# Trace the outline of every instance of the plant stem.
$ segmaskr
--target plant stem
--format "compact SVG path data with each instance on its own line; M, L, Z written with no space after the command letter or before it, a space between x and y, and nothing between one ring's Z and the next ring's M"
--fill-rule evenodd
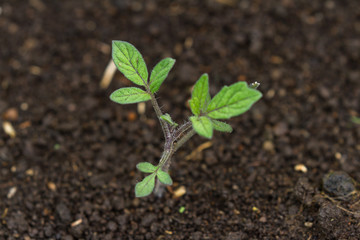
M168 142L165 144L165 148L161 158L159 162L159 168L162 170L167 172L170 164L170 160L173 153L173 142ZM154 191L154 194L158 197L162 197L164 191L165 185L160 182L158 178L157 177L156 184ZM170 145L167 144L170 143Z
M172 155L186 142L193 136L195 135L195 131L192 129L188 132L192 125L190 121L187 122L180 127L176 130L171 132L168 124L160 119L163 114L154 95L151 91L148 85L146 85L146 90L151 97L151 102L156 114L158 118L164 134L165 142L164 151L161 158L159 162L159 166L163 171L167 172L170 166L171 160ZM163 194L165 185L160 182L158 178L157 179L156 186L154 190L154 194L160 198ZM174 145L174 141L177 141L175 147ZM185 135L183 134L188 131Z
M162 128L163 133L166 141L169 140L170 136L170 132L169 125L163 122L160 118L163 114L159 106L154 94L151 91L149 86L147 85L145 85L147 93L151 96L151 102L156 114Z
M185 143L193 136L197 133L194 131L196 130L192 129L190 131L186 133L183 137L179 138L181 139L177 141L172 153L172 154L174 153Z
M175 139L170 139L170 141L165 143L165 148L161 159L160 160L159 164L161 169L166 172L168 171L171 163L171 158L174 153L196 133L194 129L191 129L191 130L181 137L179 141L177 141L175 147L174 144ZM154 194L158 197L162 197L165 187L165 185L160 182L158 178L157 178L156 182L156 186L154 190Z
M176 141L189 129L192 125L190 121L185 122L182 126L181 126L177 129L176 130L173 134L174 138L174 141Z

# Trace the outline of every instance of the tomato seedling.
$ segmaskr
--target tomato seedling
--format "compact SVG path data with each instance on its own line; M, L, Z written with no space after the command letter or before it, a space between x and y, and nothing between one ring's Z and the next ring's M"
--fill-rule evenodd
M160 122L165 140L164 150L157 166L147 162L142 162L137 164L137 169L149 175L135 185L135 193L136 197L144 197L150 195L154 190L157 195L162 195L163 185L172 185L173 181L168 173L172 156L181 146L197 133L199 135L206 138L211 139L213 135L213 130L224 132L232 132L232 127L228 124L220 120L228 119L239 115L249 110L252 105L262 97L262 93L255 89L260 85L256 82L248 86L247 82L238 82L228 86L224 86L212 99L209 92L209 85L208 74L203 74L196 83L193 88L191 98L189 101L190 108L193 115L183 124L179 125L173 121L170 115L162 112L156 99L155 95L175 64L175 60L171 58L166 58L160 61L153 69L149 77L147 66L140 52L130 43L123 41L113 41L112 46L112 57L115 64L119 71L128 79L142 88L136 87L129 87L121 88L115 91L110 95L110 99L115 102L121 104L139 103L140 102L151 101L153 107Z

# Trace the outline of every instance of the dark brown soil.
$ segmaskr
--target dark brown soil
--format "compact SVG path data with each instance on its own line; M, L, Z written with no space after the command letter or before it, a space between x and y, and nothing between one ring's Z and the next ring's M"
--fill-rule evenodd
M12 138L0 128L0 239L298 239L360 239L359 195L356 191L346 200L325 195L322 188L322 179L331 170L344 171L356 181L360 182L360 126L350 122L351 117L360 112L360 4L358 0L329 0L325 1L285 0L252 1L248 0L151 0L55 1L33 0L27 1L1 1L0 6L0 103L1 125L12 124L17 136ZM230 121L235 131L231 134L216 133L211 145L194 157L186 157L206 140L196 136L177 153L170 169L174 184L160 200L152 196L140 199L134 197L134 186L142 176L134 166L141 161L156 162L159 158L163 142L161 131L149 104L144 115L138 114L136 105L122 106L112 103L108 97L111 92L130 83L118 72L108 89L102 90L98 85L110 58L111 43L113 39L131 41L142 53L150 67L163 57L170 56L177 59L175 67L158 95L164 111L171 113L174 119L180 122L191 114L186 104L191 87L203 71L209 73L212 94L237 81L260 82L264 97L247 113ZM186 194L176 199L174 193L180 187L185 187ZM298 163L306 166L308 172L294 171Z

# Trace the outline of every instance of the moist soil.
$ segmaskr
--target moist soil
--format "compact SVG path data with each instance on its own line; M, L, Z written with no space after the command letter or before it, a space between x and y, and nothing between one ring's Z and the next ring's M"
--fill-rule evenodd
M293 0L269 1L228 0L142 1L131 0L76 1L0 1L0 111L1 115L0 144L0 239L291 239L360 239L359 189L360 173L360 126L350 120L360 112L360 4L358 0L298 1ZM111 43L113 39L129 41L141 51L150 69L161 59L169 56L177 59L176 65L158 94L161 108L181 124L190 114L187 102L191 88L202 73L209 72L211 95L236 81L261 82L259 90L265 95L250 111L229 121L235 130L232 134L216 133L211 142L196 135L174 156L170 173L174 181L162 198L151 196L139 199L134 197L134 185L144 177L134 167L141 161L158 162L163 145L163 134L149 103L144 110L135 105L117 105L109 100L108 95L118 88L132 85L118 72L105 90L99 86L104 71L111 58ZM354 179L342 185L328 188L353 190L345 196L332 195L323 189L322 179L331 171L341 171Z

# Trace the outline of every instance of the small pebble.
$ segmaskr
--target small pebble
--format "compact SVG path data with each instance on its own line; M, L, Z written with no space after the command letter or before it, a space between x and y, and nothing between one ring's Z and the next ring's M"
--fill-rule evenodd
M306 222L305 221L304 226L310 228L313 226L313 223L311 222Z
M335 172L331 172L326 175L323 179L323 186L325 191L331 195L337 197L344 197L342 198L350 197L355 190L355 181L346 173L342 171L337 171Z
M253 212L259 213L260 211L257 207L253 206L252 209Z
M275 149L273 142L272 142L268 140L264 142L263 145L263 149L270 152L274 151L274 147Z
M140 102L139 104L138 102L137 109L139 115L144 115L145 113L146 108L146 104L144 102Z
M31 169L26 170L26 172L25 172L27 176L33 176L34 174L34 173L33 169L29 168Z
M72 223L71 222L71 227L73 227L77 226L82 223L82 219L81 218L77 220Z
M18 120L18 112L16 108L10 108L3 114L3 118L6 120L10 121L14 121Z
M61 221L65 222L69 222L71 219L71 213L68 207L63 203L59 203L56 207L56 211L59 216L61 220Z
M305 173L307 173L308 169L307 168L304 164L297 164L294 168L295 171L299 171Z
M152 222L156 221L157 217L157 215L153 213L149 213L143 216L141 221L141 225L146 227L151 225L152 223Z
M25 121L19 124L19 129L25 129L31 126L31 122L29 121Z
M258 220L262 223L266 223L267 221L266 217L264 216L263 216Z
M137 118L137 116L135 112L129 112L127 115L127 116L128 121L132 122L130 121L135 121Z
M51 182L48 182L47 185L48 188L53 191L56 191L56 187L55 183Z
M108 221L107 227L110 231L114 232L117 228L117 224L115 222L111 221L109 223Z
M28 103L24 102L25 103L21 103L20 108L20 109L24 111L28 110L29 106Z
M288 125L284 122L280 122L276 124L273 129L274 133L276 136L280 136L285 135L288 131Z
M4 132L12 138L15 138L16 136L16 132L11 123L7 121L4 121L2 125L3 125L3 128Z
M279 56L271 56L270 61L272 64L282 64L283 63L283 59Z
M335 157L337 160L341 160L342 156L341 153L337 152L335 153Z
M174 197L177 198L183 196L186 192L186 188L183 186L181 186L175 190L173 194Z
M14 187L10 188L10 189L7 195L7 198L10 199L14 196L17 190L17 187Z

